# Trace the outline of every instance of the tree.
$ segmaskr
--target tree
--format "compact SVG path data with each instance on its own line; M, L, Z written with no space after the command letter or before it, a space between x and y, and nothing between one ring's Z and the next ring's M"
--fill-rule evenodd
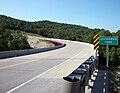
M109 56L110 64L113 65L118 65L117 62L118 64L117 59L117 52L116 54L117 51L115 47L111 47L110 51L109 52Z
M39 34L46 37L55 38L67 39L77 41L75 40L79 41L91 43L93 43L93 37L95 34L99 34L101 36L115 36L115 35L119 36L119 40L120 41L120 35L120 30L117 31L117 33L110 33L110 31L103 29L94 28L96 29L90 29L90 28L79 25L75 25L62 23L54 22L46 20L33 22L29 22L21 20L20 20L13 18L2 15L0 15L0 51L7 50L23 49L30 48L28 43L27 41L27 37L20 34L21 31L33 33ZM119 44L119 46L110 46L110 60L112 64L113 65L120 64L119 60L120 60L120 42L119 41ZM100 46L100 59L101 64L104 64L105 62L106 54L105 49L106 51L106 47L104 46Z
M27 41L27 37L22 35L19 31L14 32L6 29L4 30L0 30L0 51L12 50L21 49L25 49L30 48L30 47Z

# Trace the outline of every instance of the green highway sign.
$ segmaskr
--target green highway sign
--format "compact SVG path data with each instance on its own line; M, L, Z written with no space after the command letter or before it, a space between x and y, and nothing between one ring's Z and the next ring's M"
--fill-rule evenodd
M118 45L118 36L100 36L100 42L99 40L100 45Z

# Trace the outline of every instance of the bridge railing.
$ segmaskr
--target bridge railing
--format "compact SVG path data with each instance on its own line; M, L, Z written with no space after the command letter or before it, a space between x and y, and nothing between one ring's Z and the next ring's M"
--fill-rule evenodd
M89 57L83 64L80 65L80 66L67 76L62 78L64 79L63 80L62 93L85 93L85 86L89 86L89 81L91 78L91 77L96 69L97 69L97 63L98 65L96 58L95 60L94 56Z
M20 50L6 51L0 52L0 59L13 57L26 55L31 54L39 53L47 51L53 50L64 47L65 46L67 45L65 44L60 44L58 45L53 47L45 48L31 49Z

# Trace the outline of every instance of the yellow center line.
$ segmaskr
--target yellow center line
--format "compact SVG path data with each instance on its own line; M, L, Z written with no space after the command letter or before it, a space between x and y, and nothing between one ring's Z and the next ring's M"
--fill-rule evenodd
M63 51L61 52L49 55L45 57L34 60L27 61L19 63L13 64L6 66L0 67L0 70L2 70L13 67L21 65L30 63L38 61L43 59L48 58L55 55L62 54L60 53L65 52Z
M6 66L2 67L0 67L0 71L1 70L9 68L20 65L29 63L37 61L38 60L30 60L32 61L28 61L19 63Z

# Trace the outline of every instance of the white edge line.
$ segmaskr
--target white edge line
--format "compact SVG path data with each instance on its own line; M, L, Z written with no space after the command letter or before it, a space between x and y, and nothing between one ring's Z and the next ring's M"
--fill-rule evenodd
M106 79L106 76L104 76L104 79Z
M104 89L103 87L103 93L107 92L106 91L105 87Z
M42 73L38 75L27 81L21 84L16 87L15 87L12 89L6 92L6 93L10 93L25 85L34 80L42 75L55 68L56 68L56 67L61 65L67 61L68 61L77 56L81 54L85 49L84 48L81 52L67 60L58 65L54 66L53 68L49 69Z
M5 93L10 93L23 86L26 84L27 84L35 79L37 77L35 77L31 79L18 86L12 89Z

